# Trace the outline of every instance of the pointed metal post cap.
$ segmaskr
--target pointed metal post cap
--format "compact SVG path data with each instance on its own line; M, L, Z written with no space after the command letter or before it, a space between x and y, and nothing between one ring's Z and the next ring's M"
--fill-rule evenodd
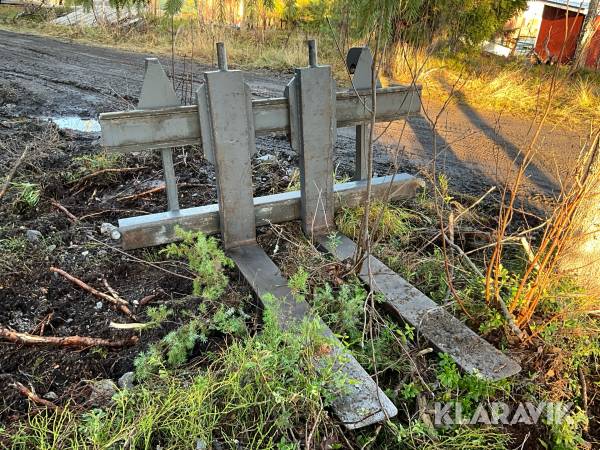
M151 109L182 105L173 88L173 86L157 58L145 58L145 74L141 92L138 104L138 109Z
M356 89L367 89L371 87L372 71L373 57L370 48L365 46L366 47L356 47L349 49L346 59L346 64L349 71L353 75L352 80L353 84ZM377 88L382 88L381 83L379 79L377 81Z

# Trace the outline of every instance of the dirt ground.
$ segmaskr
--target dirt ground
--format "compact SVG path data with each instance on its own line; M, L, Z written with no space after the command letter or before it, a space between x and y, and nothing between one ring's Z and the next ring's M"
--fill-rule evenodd
M160 185L162 177L160 158L156 152L119 157L117 166L130 170L98 175L83 181L73 181L72 174L94 174L94 169L86 166L90 156L101 154L99 134L63 130L45 119L72 116L96 118L99 113L131 108L136 102L143 78L144 55L8 32L0 30L0 170L5 175L25 146L30 145L30 155L14 180L36 183L41 190L38 204L29 205L11 188L0 205L0 324L24 332L63 336L74 335L118 339L135 333L109 328L109 322L126 322L122 313L103 304L95 297L48 270L53 265L104 291L104 280L131 304L138 321L146 320L146 308L169 302L177 312L163 328L145 333L142 344L114 350L83 349L78 351L0 344L0 422L9 423L28 408L27 400L9 384L17 381L34 388L39 395L57 394L57 402L71 397L76 404L87 405L92 399L89 380L101 378L117 379L133 367L133 358L149 343L160 338L184 320L186 311L198 301L190 296L192 282L175 274L186 276L184 265L166 261L154 248L122 254L108 235L100 231L103 223L116 224L118 218L166 210L165 193L137 195ZM451 105L438 119L437 131L433 133L426 118L420 117L392 125L379 141L375 170L380 176L389 172L392 158L388 147L400 142L399 170L414 173L426 168L434 153L434 140L440 150L438 163L449 176L452 186L463 192L479 194L502 178L517 156L519 145L531 136L530 124L525 120L474 111L463 105ZM544 127L542 134L543 149L528 172L532 196L556 191L555 167L566 168L571 164L585 133ZM280 192L292 184L296 158L283 135L257 139L258 152L254 172L256 196ZM203 159L199 148L176 149L175 156L182 208L216 202L213 170ZM280 96L291 74L257 72L245 74L256 97ZM354 145L353 130L341 129L336 146L336 173L340 178L352 173ZM247 288L234 278L226 297L233 304L255 309ZM425 105L431 118L438 114L441 105ZM53 200L78 218L75 223ZM149 303L142 305L139 300L155 295ZM175 72L184 70L178 61ZM197 67L198 74L208 67Z

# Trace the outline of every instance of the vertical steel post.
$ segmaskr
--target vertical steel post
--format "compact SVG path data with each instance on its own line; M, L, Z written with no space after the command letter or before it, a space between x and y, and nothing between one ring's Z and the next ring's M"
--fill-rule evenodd
M219 42L216 44L217 52L217 58L218 66L219 70L224 71L228 71L228 67L227 60L226 50L223 42Z
M222 43L217 43L219 71L205 72L205 86L197 92L201 134L205 151L211 153L215 164L216 180L219 205L220 226L223 239L223 245L227 249L256 243L256 238L252 178L251 155L255 153L255 133L251 102L251 94L241 71L228 71L225 48Z
M316 41L313 39L307 41L308 46L309 58L309 67L313 68L317 67L317 54Z
M162 107L177 106L181 104L174 90L157 58L146 58L145 63L145 75L139 102L138 109L153 109ZM173 153L171 148L161 149L162 166L164 171L165 189L167 197L168 211L177 211L180 209L179 205L177 183L173 161Z
M359 125L356 125L355 130L355 167L353 179L355 181L366 180L368 176L369 140L370 134L370 125L367 121Z
M333 146L336 138L335 99L335 84L332 77L330 66L318 66L315 41L308 41L309 67L296 69L295 78L288 84L287 93L290 109L290 122L292 147L299 153L300 159L301 189L301 214L303 229L306 235L312 238L329 231L334 225L333 172Z
M372 67L373 59L369 47L357 47L349 50L346 61L349 71L353 74L352 83L355 90L360 91L370 90L372 81ZM369 140L370 130L370 122L364 122L355 127L355 138L356 142L355 161L355 170L353 179L356 181L367 179L368 175ZM381 87L381 83L377 79L377 87Z
M180 209L178 197L177 181L174 168L173 157L173 150L169 148L167 149L161 149L161 158L164 171L165 187L167 198L168 211L177 211Z

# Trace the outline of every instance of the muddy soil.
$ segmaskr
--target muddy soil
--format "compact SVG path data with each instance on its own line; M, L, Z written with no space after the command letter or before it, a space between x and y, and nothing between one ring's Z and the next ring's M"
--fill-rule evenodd
M161 167L159 155L154 154L120 157L118 166L130 170L114 173L102 173L81 182L81 175L98 173L86 165L102 152L95 134L59 130L54 123L35 119L0 116L0 138L3 148L0 158L0 167L5 174L24 146L30 146L30 154L0 205L0 323L17 331L50 336L86 336L113 339L131 336L132 332L116 330L109 327L110 322L126 323L131 320L99 299L48 270L53 266L60 268L105 293L104 280L128 301L138 321L147 321L146 309L165 303L176 312L163 327L142 333L139 345L115 350L92 348L76 350L16 345L4 342L0 343L0 392L3 402L0 412L0 422L10 423L14 417L28 410L27 401L10 384L17 381L31 387L40 395L58 394L57 402L70 398L77 404L87 404L91 388L87 380L106 378L115 380L133 368L133 358L147 345L163 336L184 321L187 311L197 306L199 299L189 296L192 289L190 274L182 263L165 261L159 250L153 248L123 254L102 228L103 223L115 223L119 217L166 210L166 200L163 192L138 195L161 184ZM185 148L175 152L176 167L182 186L180 197L182 208L216 201L212 170L195 148ZM255 169L256 194L261 195L284 189L289 185L289 162L284 159L256 162ZM253 310L255 306L248 288L232 273L233 279L225 298L230 305ZM32 183L39 192L39 202L32 204L25 200L19 183ZM57 206L59 204L78 218L76 222ZM152 295L150 303L139 303Z

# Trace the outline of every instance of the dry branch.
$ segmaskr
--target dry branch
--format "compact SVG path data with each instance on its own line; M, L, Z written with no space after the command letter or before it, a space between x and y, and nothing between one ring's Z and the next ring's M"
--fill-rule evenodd
M151 294L144 297L139 301L139 306L143 306L157 298L159 294L157 293L153 293L155 294Z
M83 215L78 219L82 221L89 218L109 213L123 212L128 213L149 214L147 211L136 209L103 209L105 210L98 211L84 215Z
M163 183L163 185L144 191L140 193L130 195L122 197L117 198L117 201L123 201L132 200L165 190L165 186Z
M138 344L139 339L136 335L126 338L113 340L107 339L82 336L68 336L64 337L48 336L39 336L26 333L21 333L0 326L0 337L10 342L29 345L46 345L64 347L87 347L100 346L112 348L119 348Z
M118 294L114 288L112 288L106 279L103 279L103 283L106 288L113 297L122 304L126 305L127 306L130 304L125 300Z
M55 199L51 199L50 201L53 206L63 212L68 218L72 223L76 223L80 220L65 207L56 200Z
M42 405L47 407L53 410L59 410L59 407L53 403L47 400L40 397L29 389L19 382L16 382L11 385L23 395L27 397L29 400L38 405Z
M33 334L43 335L44 334L45 326L50 323L54 315L54 312L51 312L43 318L31 331L30 333Z
M73 283L97 297L110 303L122 312L128 316L132 318L134 317L127 305L124 301L99 291L92 287L87 284L81 280L60 269L55 267L51 267L49 271L57 273L64 277Z
M5 181L0 191L0 198L1 200L7 191L12 179L14 176L17 170L22 163L30 149L30 145L26 145L22 153L15 163L12 168L9 172Z
M109 325L110 328L118 329L123 330L142 330L152 325L152 323L128 323L124 324L113 322L111 321Z
M120 173L124 172L137 171L145 169L145 167L130 167L126 168L109 168L103 169L87 175L79 179L71 189L73 191L82 184L86 181L97 176L107 173Z

